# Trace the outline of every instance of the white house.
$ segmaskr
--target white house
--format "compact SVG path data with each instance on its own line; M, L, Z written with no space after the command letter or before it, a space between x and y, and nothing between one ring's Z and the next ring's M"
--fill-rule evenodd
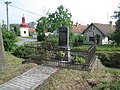
M115 30L115 26L111 24L113 23L112 22L111 20L109 24L92 23L85 29L83 33L85 37L84 43L87 44L91 44L95 43L95 37L96 39L98 44L108 44L109 43L108 36L110 34Z
M25 23L25 17L23 15L22 20L22 24L20 24L20 36L23 37L28 37L29 36L29 32L28 25L29 24Z

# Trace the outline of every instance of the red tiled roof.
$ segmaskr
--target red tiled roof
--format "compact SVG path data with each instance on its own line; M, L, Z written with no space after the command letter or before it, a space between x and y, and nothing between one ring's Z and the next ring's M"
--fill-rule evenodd
M82 33L87 27L87 26L79 24L75 24L77 25L73 25L72 28L72 32L75 33Z
M24 23L20 24L20 27L28 28L28 24L27 23Z
M37 31L33 28L29 28L29 32L35 32Z
M22 24L20 24L20 27L27 28L28 28L28 25L29 24L25 23L25 17L22 17Z

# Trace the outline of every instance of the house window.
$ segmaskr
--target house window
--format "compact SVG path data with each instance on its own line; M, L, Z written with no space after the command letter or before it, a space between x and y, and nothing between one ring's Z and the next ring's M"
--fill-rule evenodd
M92 30L92 26L90 29Z
M89 37L89 41L93 41L94 43L94 40L95 42L94 37Z
M92 30L95 30L95 27L93 27Z
M24 31L24 34L26 34L26 31Z
M95 30L95 26L94 28L93 26L89 29L94 30Z

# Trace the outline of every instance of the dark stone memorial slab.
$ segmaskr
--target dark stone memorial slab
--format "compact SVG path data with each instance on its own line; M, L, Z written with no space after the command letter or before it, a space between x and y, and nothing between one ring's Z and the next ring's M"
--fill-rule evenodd
M59 35L59 41L58 46L61 47L68 47L69 45L69 32L67 27L61 27L58 29Z
M68 27L60 27L59 29L58 27L59 38L58 47L59 49L63 49L66 50L65 53L65 59L66 57L65 61L70 61L70 53L69 40L69 31Z

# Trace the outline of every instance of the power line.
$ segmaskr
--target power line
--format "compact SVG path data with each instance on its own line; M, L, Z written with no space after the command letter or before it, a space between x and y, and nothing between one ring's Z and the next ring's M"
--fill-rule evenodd
M17 7L13 5L8 5L13 7L19 9L26 12L39 16L42 16L38 14L27 10Z

